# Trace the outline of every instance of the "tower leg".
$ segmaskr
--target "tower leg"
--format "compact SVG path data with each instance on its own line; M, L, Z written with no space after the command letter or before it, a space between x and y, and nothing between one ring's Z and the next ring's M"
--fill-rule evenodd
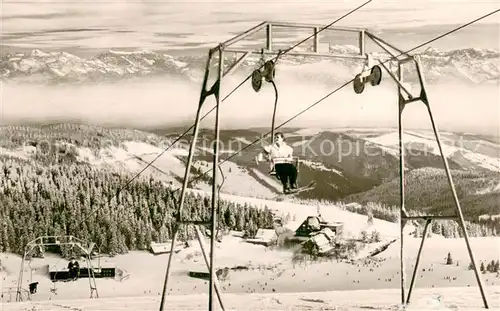
M405 286L406 281L404 245L404 228L406 223L405 216L405 164L404 157L405 155L403 141L403 123L402 116L405 104L401 93L402 89L399 85L398 88L399 107L398 116L398 123L399 145L399 155L400 185L400 213L399 217L400 221L400 272L401 300L401 304L404 305L405 303ZM402 80L403 76L401 65L399 63L398 73L399 79Z
M95 275L92 263L91 264L91 259L90 254L87 254L87 258L86 258L89 276L90 297L90 298L94 298L94 291L97 299L99 296L97 290L96 282L95 279Z
M451 174L448 162L446 157L444 154L440 137L439 132L435 123L429 101L426 92L426 87L424 77L421 70L419 58L416 58L415 61L418 75L421 85L421 100L426 105L436 140L444 166L447 178L452 194L459 220L459 224L463 232L464 238L473 267L480 292L486 309L489 308L488 304L480 276L470 244L468 235L462 211Z
M211 267L210 266L209 257L207 254L204 243L203 238L203 236L199 228L196 224L195 228L197 236L201 249L207 268ZM215 284L214 284L217 296L222 310L224 311L225 309L223 303L217 278L215 278Z
M189 151L186 167L180 199L178 204L177 217L173 232L170 251L166 271L164 282L160 307L160 311L164 311L165 301L170 271L175 245L180 224L180 219L182 214L188 182L190 171L191 170L194 153L199 131L199 125L201 117L201 113L202 107L207 95L206 92L206 87L208 79L210 64L212 56L212 52L210 50L206 65L204 79L200 96L199 103L197 110L195 124L193 130L193 136Z
M22 284L23 280L24 266L26 254L26 251L25 254L23 256L21 263L20 274L19 274L17 290L16 297L16 301L19 302L23 300L22 297Z
M423 234L420 246L417 255L417 257L411 281L410 280L410 285L406 299L406 304L409 304L411 295L416 279L417 273L419 269L420 260L424 244L426 239L429 226L433 220L429 219L426 222L423 232Z
M210 251L210 258L209 291L209 311L214 311L214 304L213 293L215 285L215 278L217 278L215 271L215 249L217 220L218 200L218 181L219 147L220 123L219 125L220 117L220 92L224 66L224 52L222 46L219 49L219 63L218 82L217 80L218 86L215 93L216 101L216 108L215 131L215 138L213 162L212 200L211 205L211 220Z

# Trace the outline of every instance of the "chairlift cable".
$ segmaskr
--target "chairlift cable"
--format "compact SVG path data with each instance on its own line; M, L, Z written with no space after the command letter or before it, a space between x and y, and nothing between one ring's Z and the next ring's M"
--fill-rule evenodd
M194 124L176 139L166 148L151 161L140 171L125 184L119 191L120 191L127 187L134 180L138 177L167 151L177 143L181 139L186 135L194 128ZM345 14L328 25L320 29L316 34L316 35L328 28L342 19L353 13L361 8L373 0L370 0ZM221 103L227 99L233 94L250 79L253 75L249 75L239 84L222 99ZM303 43L308 40L314 36L314 34L309 36L305 39L294 45L276 56L274 61L279 57L287 53L297 46ZM199 120L201 121L207 117L216 107L215 105ZM258 68L260 69L265 65L263 64Z
M417 46L398 55L379 63L384 64L398 57L406 54L417 49L435 41L451 34L463 28L479 21L489 16L499 12L500 9L497 9L472 21L451 30L445 33L423 43L418 45ZM329 93L309 106L305 108L275 128L277 129L281 128L288 123L309 110L351 83L356 79L354 78L343 84L339 87ZM261 138L254 141L233 154L226 159L222 161L219 165L221 165L234 157L238 154L247 149L261 140ZM191 181L194 181L202 177L213 169L209 169ZM264 137L270 134L268 131L264 136ZM180 190L182 188L179 188L174 191Z
M413 48L394 57L391 57L380 64L384 64L398 57L408 53L435 41L443 38L459 30L475 23L500 11L500 9L498 9L460 26L432 39L420 44ZM149 167L167 151L188 133L194 126L194 124L150 162L140 171L125 183L123 187L120 187L117 191L118 193L127 187L145 171ZM355 78L350 80L326 95L322 98L304 109L277 127L275 128L280 128L291 121L315 106L323 101L355 80ZM261 140L262 139L258 139L249 144L218 164L219 166L231 159L240 153ZM246 82L252 77L250 75L227 95L223 98L221 102L225 100L230 96ZM336 20L337 22L373 0L370 0L359 7ZM210 169L199 175L191 180L194 181L204 176L213 169ZM84 222L99 209L97 209L84 219L80 224ZM200 120L204 118L216 108L215 105L211 110L204 115ZM318 33L326 29L324 26ZM172 192L180 191L180 187ZM292 49L287 49L283 54L284 54ZM305 41L309 39L312 36L309 36ZM269 134L269 132L265 134L265 136ZM330 27L333 23L327 26Z
M157 155L154 159L147 163L147 165L126 182L123 186L117 189L117 195L126 188L143 173L166 152L171 148L194 128L194 123L182 134ZM331 26L346 17L358 10L373 0L370 0L345 14L328 25L318 30L317 34ZM221 100L221 104L223 102L233 94L245 83L253 76L250 75L240 83ZM279 53L276 58L288 52L294 48L298 45L310 39L314 35L310 35L304 40L284 51ZM211 113L218 105L214 105L200 120L201 121ZM99 209L97 209L83 220L80 224L86 221L89 217L95 213ZM198 177L204 176L206 172L205 173ZM172 192L175 192L180 189L177 189ZM224 162L220 163L219 166ZM262 68L262 64L260 68Z
M125 184L124 188L126 187L135 179L140 175L160 157L181 139L193 129L194 124L189 128L163 151L156 157L145 166L145 168L138 172L130 181ZM358 10L369 3L374 0L369 0L361 5L340 17L333 22L319 30L316 35L333 25L344 18ZM220 101L223 102L233 94L253 76L251 74L239 84ZM276 56L274 61L279 57L287 53L299 45L312 38L314 34L309 36L305 39L294 45ZM201 121L213 111L216 107L216 104L212 109L207 112L200 120ZM265 65L263 64L258 68L260 69Z
M275 126L275 119L277 107L278 100L278 96L279 96L277 87L273 79L271 82L273 86L275 94L275 98L273 114L272 118L271 135L271 142L272 146L274 144Z

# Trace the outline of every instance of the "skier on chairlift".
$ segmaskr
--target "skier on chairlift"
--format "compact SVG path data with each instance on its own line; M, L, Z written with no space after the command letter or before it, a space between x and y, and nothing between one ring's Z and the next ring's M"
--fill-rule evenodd
M271 162L271 170L270 174L276 174L277 177L281 182L283 186L283 192L287 194L297 189L296 181L297 179L297 169L293 163L294 160L293 155L293 148L288 145L285 141L284 134L280 132L275 134L275 143L264 147L262 152L256 157L256 162L263 161L265 158Z

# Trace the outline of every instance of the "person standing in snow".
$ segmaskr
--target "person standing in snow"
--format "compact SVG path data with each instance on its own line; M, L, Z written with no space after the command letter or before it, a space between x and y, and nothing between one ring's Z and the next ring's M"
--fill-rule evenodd
M297 189L296 181L297 179L297 170L295 166L292 162L294 161L293 156L293 148L288 145L285 141L284 134L279 132L275 134L275 143L264 147L262 152L256 157L256 163L265 159L271 162L271 174L275 173L277 177L281 182L283 186L283 191L285 194L289 193L293 190Z

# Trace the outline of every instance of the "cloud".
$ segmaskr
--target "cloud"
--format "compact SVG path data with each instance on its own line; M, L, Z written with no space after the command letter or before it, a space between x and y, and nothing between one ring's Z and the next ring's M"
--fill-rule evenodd
M34 122L60 122L78 120L94 124L140 127L163 127L193 122L199 99L200 85L196 84L166 78L145 79L104 84L72 86L40 86L3 83L1 119L2 124ZM376 87L368 86L362 94L355 94L350 84L290 122L287 126L325 127L397 127L398 108L395 84L387 82ZM498 133L498 120L499 110L497 85L473 86L450 84L429 85L428 90L436 123L440 129L485 133ZM272 86L266 83L260 93L255 93L248 82L221 104L221 124L222 128L270 127L275 98ZM281 124L313 104L342 84L333 82L331 87L294 76L283 75L277 82L279 94L276 125ZM419 102L410 104L405 108L404 121L408 128L431 128L425 105ZM225 81L222 88L223 95L227 94L242 81L243 75L232 76ZM202 114L208 112L216 102L212 95L205 102ZM201 124L205 126L213 126L215 112Z

